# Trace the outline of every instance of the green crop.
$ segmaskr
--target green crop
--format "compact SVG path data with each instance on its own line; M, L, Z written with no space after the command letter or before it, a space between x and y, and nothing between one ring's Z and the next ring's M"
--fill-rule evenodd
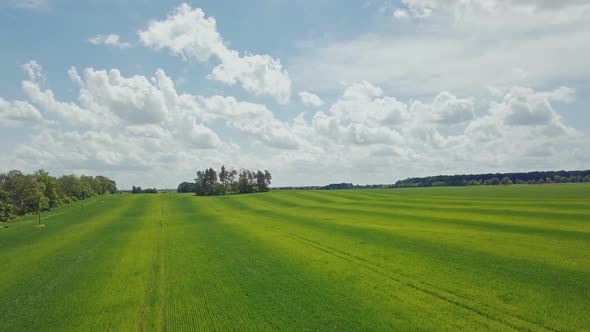
M35 227L37 220L32 216L9 224L0 233L0 331L65 330L158 330L181 331L204 330L467 330L582 330L590 328L590 185L502 186L333 191L272 191L268 193L200 198L189 194L114 195L85 201L85 206L73 204L43 216L47 227Z

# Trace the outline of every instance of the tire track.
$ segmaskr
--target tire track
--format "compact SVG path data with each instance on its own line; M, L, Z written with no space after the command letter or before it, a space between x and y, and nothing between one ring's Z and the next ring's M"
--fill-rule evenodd
M554 329L526 319L506 313L493 313L493 309L485 305L474 303L465 303L470 302L466 298L460 297L452 293L436 288L436 290L430 289L435 287L430 287L420 282L412 280L407 277L395 272L394 275L383 270L383 268L364 259L339 250L313 241L301 236L290 234L279 229L275 226L268 226L268 228L276 233L305 245L309 246L335 257L361 267L376 274L425 294L432 296L447 303L454 305L515 330L522 331L533 331L537 330L554 331ZM501 316L506 316L511 318L510 320L501 318ZM485 308L478 308L481 306Z

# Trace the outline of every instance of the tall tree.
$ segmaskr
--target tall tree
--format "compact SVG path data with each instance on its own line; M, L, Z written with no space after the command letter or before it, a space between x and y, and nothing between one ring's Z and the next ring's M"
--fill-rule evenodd
M42 184L44 196L47 198L47 204L49 209L53 209L59 206L60 202L58 191L58 187L57 180L44 170L40 169L35 174L37 181Z
M271 183L272 177L271 173L267 170L264 170L265 180L267 188L268 187L270 187Z
M219 180L224 187L227 186L228 182L229 173L226 169L224 165L222 165L219 174Z
M34 175L25 175L19 172L17 173L12 171L8 174L12 173L14 176L10 178L9 183L7 187L14 210L17 215L23 215L27 213L38 211L41 199L44 197L43 192L43 186L36 179Z
M4 190L0 187L0 221L5 222L13 218L14 214L13 207L11 203L9 194Z
M262 171L258 170L256 173L255 178L256 176L256 183L257 191L261 192L265 192L268 191L268 188L265 175Z
M252 184L251 183L249 179L246 175L243 175L239 177L237 184L237 189L239 193L249 193L253 192Z
M230 185L231 185L235 184L238 172L234 169L233 169L229 172L228 177L228 181Z

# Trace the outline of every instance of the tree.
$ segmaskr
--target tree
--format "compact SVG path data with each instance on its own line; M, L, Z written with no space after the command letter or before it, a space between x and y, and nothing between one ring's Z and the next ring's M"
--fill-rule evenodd
M75 200L79 199L82 195L82 189L78 179L75 175L65 175L57 179L58 186L63 199L67 198L67 201L71 200Z
M80 186L80 194L79 199L85 199L93 196L97 194L96 193L93 189L94 178L91 176L86 176L82 175L79 180Z
M507 177L504 177L501 181L500 183L503 185L512 185L513 183L511 179Z
M31 175L25 175L21 172L16 170L11 170L6 176L4 180L4 190L8 193L10 201L13 207L14 213L17 215L23 215L32 212L37 212L39 208L39 202L43 194L43 186L37 181L35 176Z
M178 186L177 191L179 193L195 193L196 189L196 185L195 183L187 182L183 182Z
M40 169L35 174L37 181L42 185L43 189L43 193L47 200L47 208L52 209L57 208L60 204L60 198L58 192L58 185L57 180L44 170Z
M206 172L201 171L197 171L197 176L195 179L195 191L196 195L200 195L201 196L206 195Z
M195 178L194 189L195 193L200 196L219 195L223 195L233 193L250 193L256 191L269 191L269 187L271 182L272 177L269 170L253 172L245 169L239 172L239 177L237 171L233 169L229 170L224 166L222 166L219 174L212 168L206 169L202 171L197 171L197 177ZM179 192L189 186L183 182L179 187ZM238 181L235 180L238 175Z
M249 193L253 192L253 189L251 183L249 179L246 175L243 175L239 177L237 184L237 189L239 193Z
M229 173L226 169L224 165L222 165L219 174L219 180L221 183L223 187L223 191L225 191L227 189L228 183Z
M68 203L73 200L82 199L89 197L95 194L94 188L99 188L100 193L106 190L116 192L116 183L108 178L102 176L94 178L90 176L83 176L79 178L73 175L62 176L59 180L49 175L50 174L41 169L32 174L23 174L21 171L13 170L5 174L0 174L0 218L5 219L10 219L15 215L19 216L29 213L39 213L45 210L54 208L58 206L62 203Z
M195 178L196 190L196 194L202 196L206 196L214 194L214 184L217 183L217 174L215 170L211 168L202 171L198 171L196 180ZM216 187L215 190L219 190Z
M117 189L115 181L111 180L104 176L99 176L101 175L94 177L93 184L93 191L97 194L101 195L109 193L116 193Z
M271 183L272 177L271 173L267 170L264 170L264 173L266 185L268 187L270 187Z
M256 173L255 177L256 179L256 183L257 191L262 192L270 191L269 190L267 184L265 175L262 171L258 170Z
M228 176L228 180L231 184L231 182L235 182L236 180L237 174L238 176L238 171L234 169L233 169L229 172Z
M10 197L8 193L2 189L0 187L0 221L4 222L8 221L14 217L13 211L13 207L10 201Z
M217 173L213 168L209 168L206 172L206 182L207 194L211 196L214 192L214 186L217 182L218 178Z

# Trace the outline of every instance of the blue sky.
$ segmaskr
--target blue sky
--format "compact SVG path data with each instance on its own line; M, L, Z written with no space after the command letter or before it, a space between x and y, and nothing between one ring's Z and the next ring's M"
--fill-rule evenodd
M589 168L590 98L590 6L583 1L539 1L454 0L435 2L425 0L379 1L194 1L190 2L23 0L5 0L0 5L0 73L0 150L0 171L18 168L29 172L42 167L54 174L104 174L115 178L122 188L133 185L171 187L193 178L197 169L224 164L239 168L268 168L274 175L274 185L308 185L334 182L387 183L410 176L459 173Z

